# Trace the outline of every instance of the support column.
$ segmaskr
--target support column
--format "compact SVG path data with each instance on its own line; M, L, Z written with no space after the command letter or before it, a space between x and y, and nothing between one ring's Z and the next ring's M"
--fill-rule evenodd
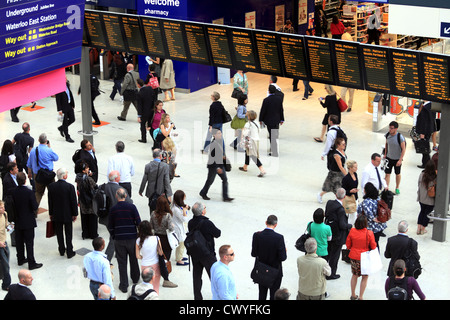
M449 184L450 178L450 128L450 105L446 104L441 104L441 124L439 139L440 139L439 143L438 174L436 188L436 192L434 212L437 218L433 220L433 226L432 239L443 243L446 239L447 223L447 215L449 207L449 196L450 188Z
M90 73L89 47L82 46L82 51L80 67L80 80L81 96L82 118L82 131L79 131L79 133L83 134L83 139L88 139L93 145L93 134L96 134L92 129L92 105L91 96Z

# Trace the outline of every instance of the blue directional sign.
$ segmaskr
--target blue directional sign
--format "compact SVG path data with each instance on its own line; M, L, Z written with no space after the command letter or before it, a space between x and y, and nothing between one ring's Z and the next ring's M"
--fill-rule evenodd
M441 29L440 36L443 37L450 37L450 23L446 22L441 22Z
M83 33L84 5L85 0L0 0L0 86L8 84L47 72L72 65L80 62Z

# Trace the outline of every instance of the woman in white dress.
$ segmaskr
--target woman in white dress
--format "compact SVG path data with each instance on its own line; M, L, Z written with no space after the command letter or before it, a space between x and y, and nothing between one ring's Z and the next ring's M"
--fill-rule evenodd
M187 212L190 210L190 207L184 203L186 197L185 193L181 190L177 190L173 196L172 210L173 216L173 221L175 233L179 241L179 245L176 249L175 254L176 265L181 266L188 265L187 258L183 257L184 251L185 253L184 241L186 237L186 223L189 221Z

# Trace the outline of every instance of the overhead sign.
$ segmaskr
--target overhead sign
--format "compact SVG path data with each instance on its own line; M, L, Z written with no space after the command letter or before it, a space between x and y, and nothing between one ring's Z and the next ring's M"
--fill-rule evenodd
M441 22L441 37L450 37L450 23L448 22Z
M79 63L81 59L81 47L83 35L84 0L70 0L66 1L48 0L29 1L23 0L1 0L0 8L0 87L8 84L47 72Z

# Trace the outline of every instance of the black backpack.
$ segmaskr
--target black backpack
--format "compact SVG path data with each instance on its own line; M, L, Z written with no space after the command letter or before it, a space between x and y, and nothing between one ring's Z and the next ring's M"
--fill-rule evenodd
M156 291L154 289L150 289L145 292L145 293L141 295L137 295L135 291L135 289L136 285L133 285L132 288L131 295L126 299L129 300L145 300L145 298L151 293Z
M194 229L187 233L184 242L185 247L188 255L193 257L195 259L203 258L211 253L207 245L207 242L204 236L199 229L203 222L202 220Z
M406 249L404 254L403 255L403 260L405 261L406 269L406 275L414 277L416 279L421 275L422 271L421 263L420 262L416 255L414 254L413 253L411 249L412 239L410 238L408 243L408 247Z
M95 75L91 75L91 79L90 77L91 83L91 93L92 97L96 97L101 94L100 93L99 87L100 83L98 79Z
M104 218L108 216L109 212L109 206L110 206L108 197L106 195L105 188L105 184L101 184L94 192L94 200L96 207L96 212L99 218Z
M405 276L402 280L397 280L396 281L395 276L391 276L389 280L389 289L387 295L388 300L408 300L407 287L408 277Z

